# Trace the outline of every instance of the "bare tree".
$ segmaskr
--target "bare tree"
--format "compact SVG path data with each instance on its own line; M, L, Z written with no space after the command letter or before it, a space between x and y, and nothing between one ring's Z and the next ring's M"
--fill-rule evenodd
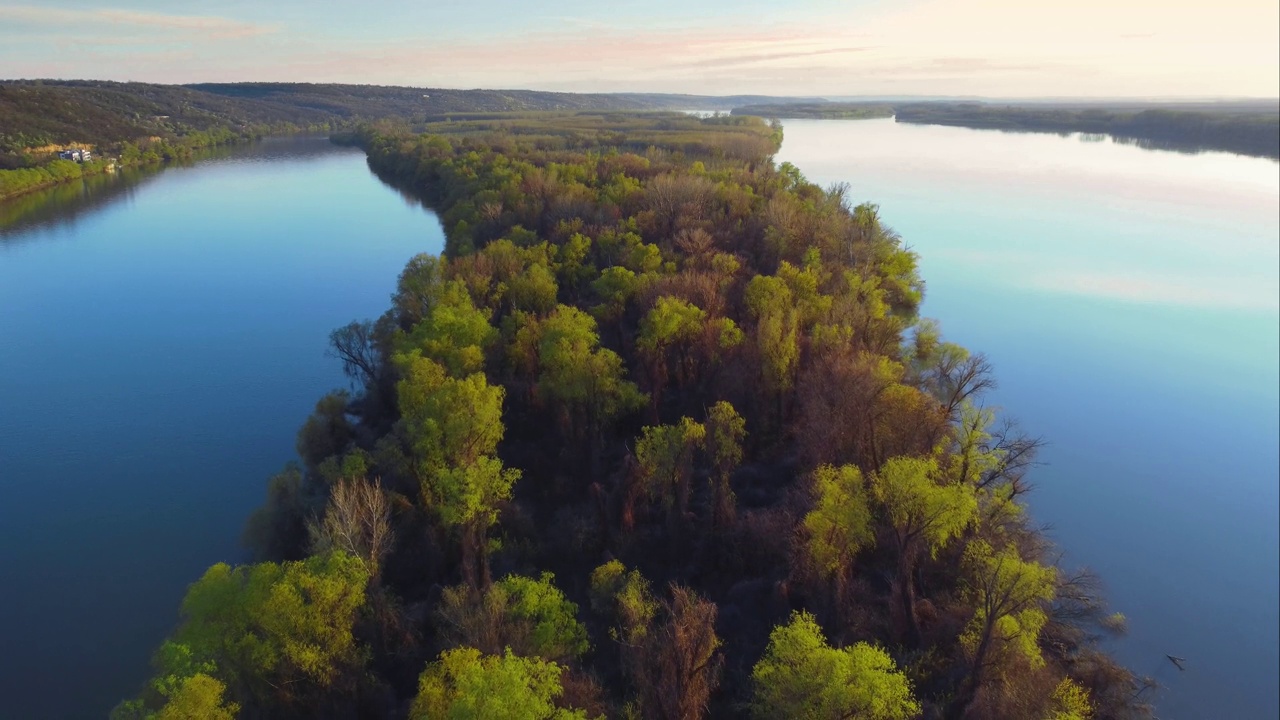
M375 339L374 322L367 321L354 321L330 333L330 354L342 361L344 373L350 378L359 382L366 388L372 387L377 376L380 360Z
M313 553L321 553L336 550L342 550L362 559L368 565L371 577L376 580L382 560L390 549L393 541L390 501L378 482L359 479L344 479L334 485L323 519L309 521L308 528Z
M705 715L710 697L718 685L723 656L718 650L721 643L715 632L717 606L712 602L704 600L692 591L673 584L671 588L671 601L664 602L666 621L646 634L643 642L637 650L639 662L632 664L633 679L641 696L644 717L649 720L697 720Z
M691 175L671 175L659 175L650 181L645 190L645 196L648 207L654 211L664 235L671 238L684 219L698 220L702 219L714 195L715 185L705 178Z

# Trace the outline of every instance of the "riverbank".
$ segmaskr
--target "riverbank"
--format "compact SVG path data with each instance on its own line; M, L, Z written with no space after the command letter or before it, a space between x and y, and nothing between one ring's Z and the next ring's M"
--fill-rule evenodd
M1280 158L1280 111L1273 102L1252 101L1235 103L1125 104L1096 106L1039 104L1035 105L999 105L992 103L823 103L756 105L734 109L733 114L785 119L865 119L894 117L897 122L1007 131L1064 134L1108 135L1122 143L1136 144L1149 149L1165 149L1185 152L1222 151L1253 157Z
M259 141L265 133L236 133L225 130L192 134L173 139L118 143L118 157L84 162L56 159L44 164L31 167L0 170L0 204L27 194L77 180L120 170L160 165L177 161L190 161L202 150Z

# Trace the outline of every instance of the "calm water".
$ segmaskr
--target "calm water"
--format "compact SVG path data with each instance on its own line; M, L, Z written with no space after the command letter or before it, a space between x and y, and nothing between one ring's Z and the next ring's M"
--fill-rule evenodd
M83 187L72 185L0 210L0 649L0 718L97 718L139 687L147 675L150 652L173 626L184 588L214 561L243 559L238 536L247 514L262 501L266 478L293 457L293 435L323 392L344 385L338 362L325 356L327 333L344 322L382 313L403 263L416 252L439 252L444 241L435 217L374 179L359 151L337 148L322 140L269 141L184 168L137 174Z
M1036 519L1047 524L1066 553L1065 564L1086 564L1102 574L1114 606L1130 618L1130 634L1115 650L1136 671L1159 679L1161 718L1276 718L1280 713L1278 678L1280 419L1280 167L1273 161L1220 154L1186 155L1074 138L898 124L891 120L818 121L788 120L780 161L791 161L816 183L850 182L854 200L880 203L882 216L919 252L928 289L923 313L941 319L944 334L992 359L1001 386L990 400L1049 442L1031 502ZM1179 674L1164 654L1187 657L1187 671Z

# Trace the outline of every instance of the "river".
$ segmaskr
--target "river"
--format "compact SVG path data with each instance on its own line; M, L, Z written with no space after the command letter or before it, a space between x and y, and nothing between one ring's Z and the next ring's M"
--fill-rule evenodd
M923 312L940 320L946 336L992 358L1001 385L989 399L1047 441L1031 511L1065 550L1064 565L1086 564L1100 572L1132 632L1113 649L1131 668L1160 680L1160 711L1165 719L1277 717L1280 460L1280 177L1276 162L1214 153L1186 155L1076 138L896 124L892 120L792 121L780 156L817 182L850 182L852 198L880 203L883 218L919 253L928 288ZM244 560L238 534L249 512L262 501L266 478L293 457L293 435L321 393L344 384L336 361L325 356L326 333L343 323L381 313L406 258L443 247L435 216L374 178L360 153L318 140L279 140L223 152L194 164L67 186L0 207L0 583L0 718L100 718L146 678L150 653L173 626L184 589L212 562ZM1173 668L1165 653L1188 658L1185 673Z
M140 172L57 188L0 207L0 589L0 718L102 718L119 701L136 693L149 672L149 655L174 625L184 589L213 562L245 559L238 537L247 515L264 499L265 479L294 457L293 436L321 394L346 384L337 361L326 356L327 333L352 319L375 317L387 308L397 275L412 254L441 251L444 237L435 216L374 178L359 150L337 147L320 138L275 140L217 153L190 166Z
M780 161L791 162L818 183L849 182L853 201L879 203L882 216L918 253L927 288L923 314L940 319L945 336L991 358L1000 386L988 400L1048 443L1033 474L1032 514L1065 551L1064 566L1086 565L1101 573L1114 607L1128 616L1130 632L1113 649L1131 668L1160 682L1158 710L1164 720L1276 718L1280 713L1280 626L1280 535L1280 166L1271 160L1214 153L1191 155L1081 138L902 124L889 120L787 120ZM1165 655L1187 658L1181 673Z

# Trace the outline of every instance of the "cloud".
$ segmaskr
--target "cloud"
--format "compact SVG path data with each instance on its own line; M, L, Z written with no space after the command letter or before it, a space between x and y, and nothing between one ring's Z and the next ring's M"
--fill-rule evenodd
M801 51L785 51L769 53L758 53L716 57L679 64L688 67L716 67L733 66L780 60L785 60L827 55L864 52L875 49L874 47L841 47L815 50Z
M269 34L278 31L278 27L247 22L215 16L178 15L135 11L124 9L79 10L18 5L14 6L0 6L0 22L44 26L49 30L65 31L70 28L81 30L103 29L107 25L113 32L123 28L167 31L171 33L197 34L210 39L235 39Z
M1032 289L1113 300L1152 304L1274 312L1280 311L1280 298L1275 287L1268 288L1256 282L1251 283L1242 279L1231 280L1211 277L1196 278L1188 277L1088 272L1047 272L1030 275L1025 285Z

